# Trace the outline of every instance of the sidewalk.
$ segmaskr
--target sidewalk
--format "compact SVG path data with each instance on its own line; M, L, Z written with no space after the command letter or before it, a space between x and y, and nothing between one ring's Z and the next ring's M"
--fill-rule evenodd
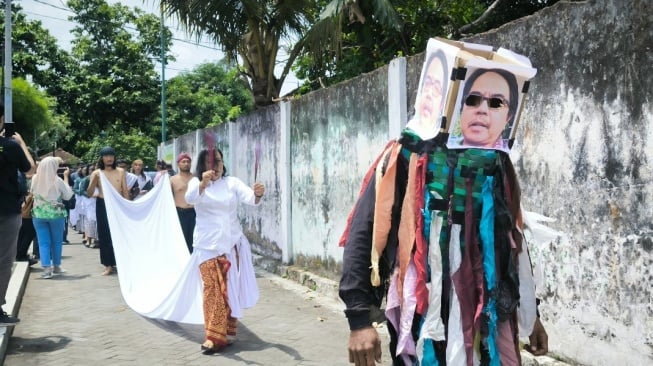
M238 329L238 340L222 353L211 356L201 355L200 346L204 338L203 327L148 319L140 316L126 306L121 296L117 276L100 276L99 250L83 247L80 235L70 232L71 245L65 245L62 267L68 272L47 281L39 278L41 271L37 264L30 270L25 263L16 263L5 310L20 316L21 322L13 328L3 328L1 355L6 366L59 365L216 365L286 365L309 366L326 365L333 366L348 365L347 346L349 332L342 305L336 298L337 283L287 266L274 266L257 257L257 278L261 294L259 302L254 308L246 310ZM383 366L392 364L387 349L388 339L384 328L379 330L383 337ZM531 359L524 359L524 365L563 365L543 358ZM312 289L281 277L292 278L311 287ZM264 267L280 275L273 274L259 267Z
M99 250L83 247L80 235L69 233L71 244L65 245L62 266L67 272L50 280L39 279L41 272L37 264L31 270L18 266L14 272L14 278L30 278L23 294L15 294L18 303L22 300L18 314L22 321L15 328L8 343L6 335L2 343L6 349L5 366L51 365L240 365L248 364L265 365L298 365L305 366L328 365L348 365L347 347L348 327L340 304L298 284L261 270L256 271L261 294L260 301L254 308L246 310L238 329L237 342L227 348L225 352L211 356L201 354L200 345L204 339L203 326L152 320L140 316L126 306L121 296L117 276L101 276L102 268L99 262ZM386 365L390 365L390 358L384 354Z

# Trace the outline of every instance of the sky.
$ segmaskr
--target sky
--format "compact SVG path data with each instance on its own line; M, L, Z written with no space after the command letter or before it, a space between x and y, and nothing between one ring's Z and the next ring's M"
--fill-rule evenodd
M224 57L219 46L206 39L202 40L198 43L196 39L187 36L173 19L165 19L166 24L173 34L173 43L170 52L177 60L168 63L164 72L167 80L185 71L190 71L199 64L218 61ZM51 35L57 39L61 48L70 50L73 37L70 31L75 24L67 19L74 14L66 8L66 0L14 0L13 3L21 5L28 19L41 21L44 28L48 29ZM138 7L145 11L159 15L159 2L154 0L106 0L109 4L119 3L131 7ZM295 76L291 74L286 78L281 95L297 87L298 82ZM161 74L161 65L157 64L158 70ZM277 71L278 76L281 71Z

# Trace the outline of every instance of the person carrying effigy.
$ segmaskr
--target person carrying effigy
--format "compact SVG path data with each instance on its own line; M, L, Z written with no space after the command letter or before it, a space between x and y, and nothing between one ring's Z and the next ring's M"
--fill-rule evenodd
M374 365L382 360L380 339L374 324L387 319L393 365L521 365L519 339L530 336L530 351L538 355L548 352L547 336L537 314L533 276L523 231L524 222L518 178L508 153L513 140L519 112L529 81L535 74L529 63L506 50L490 52L474 45L431 39L428 45L413 117L398 139L389 143L365 176L359 197L349 217L339 244L344 247L342 276L338 293L346 305L345 313L350 326L349 361L357 365ZM385 313L379 308L386 299ZM473 143L482 139L492 141Z

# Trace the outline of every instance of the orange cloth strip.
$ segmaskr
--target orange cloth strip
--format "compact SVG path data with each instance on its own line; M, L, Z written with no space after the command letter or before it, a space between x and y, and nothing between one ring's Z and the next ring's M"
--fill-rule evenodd
M391 224L392 207L394 203L395 187L397 167L397 158L401 148L401 144L395 144L392 148L388 149L385 155L389 153L388 159L384 158L380 160L376 169L376 178L375 182L376 186L376 194L374 216L372 238L371 267L372 268L371 279L372 285L376 287L380 286L379 261L381 255L386 247ZM387 159L387 166L383 174L383 165Z
M417 168L416 168L418 157L415 153L411 153L409 164L407 187L402 206L401 216L398 233L399 239L399 245L397 253L397 260L399 264L398 285L397 284L399 298L403 301L403 284L407 269L411 258L415 240L416 227L415 214L415 193Z

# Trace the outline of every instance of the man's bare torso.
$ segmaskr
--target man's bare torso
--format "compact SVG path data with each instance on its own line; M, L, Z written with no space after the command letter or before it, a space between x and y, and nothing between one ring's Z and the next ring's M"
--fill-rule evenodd
M117 192L118 191L124 198L127 191L126 186L126 178L125 171L121 168L115 168L117 169L105 168L104 170L96 169L93 173L91 180L97 179L97 187L99 191L98 198L104 198L102 184L99 175L102 172L111 184Z
M170 180L172 188L175 204L176 207L183 208L192 208L193 206L189 204L185 201L185 195L188 185L189 181L193 178L192 174L184 174L180 173L171 177Z

